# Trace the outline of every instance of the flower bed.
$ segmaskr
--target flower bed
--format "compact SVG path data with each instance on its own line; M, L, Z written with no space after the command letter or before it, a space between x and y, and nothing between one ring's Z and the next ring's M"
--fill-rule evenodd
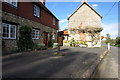
M65 42L64 45L65 46L78 47L87 47L86 41L75 41L73 37L72 39Z

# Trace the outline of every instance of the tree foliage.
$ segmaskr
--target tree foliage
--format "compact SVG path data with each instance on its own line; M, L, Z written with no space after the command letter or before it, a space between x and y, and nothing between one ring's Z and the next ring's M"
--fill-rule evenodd
M119 47L120 47L120 37L117 37L115 40L115 45Z
M19 30L19 35L20 33L19 38L19 40L17 42L18 48L23 51L28 49L32 49L34 45L34 44L31 37L32 29L28 26L21 26Z
M112 43L112 38L111 40L110 34L106 34L107 38L106 41L106 45L108 43Z
M117 37L116 40L116 44L120 44L120 37Z
M107 37L106 44L109 43L113 46L116 46L120 47L120 37L118 37L115 39L111 39L110 34L107 34Z

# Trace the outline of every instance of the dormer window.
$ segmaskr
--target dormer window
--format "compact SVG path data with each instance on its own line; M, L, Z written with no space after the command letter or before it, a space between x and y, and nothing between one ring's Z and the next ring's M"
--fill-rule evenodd
M34 5L34 16L39 17L40 17L40 8L36 5Z
M3 0L7 3L8 3L13 6L17 7L17 4L18 0Z

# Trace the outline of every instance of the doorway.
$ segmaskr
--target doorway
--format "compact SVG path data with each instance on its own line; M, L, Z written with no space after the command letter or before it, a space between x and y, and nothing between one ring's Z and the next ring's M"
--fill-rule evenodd
M48 32L43 31L45 32L43 32L44 35L43 42L45 45L46 47L48 43Z

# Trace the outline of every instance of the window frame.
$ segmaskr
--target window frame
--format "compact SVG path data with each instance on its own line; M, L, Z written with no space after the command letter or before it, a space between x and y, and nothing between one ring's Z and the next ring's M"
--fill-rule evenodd
M32 39L36 40L39 39L40 35L38 34L40 33L38 29L33 29L32 28ZM34 34L35 37L33 39L33 30L35 31L35 36ZM38 32L37 33L37 31L38 31Z
M37 17L40 17L40 7L34 4L33 7L33 15Z
M56 21L54 17L53 18L53 25L55 26L56 25Z
M16 39L16 34L17 36L16 31L16 25L14 25L6 23L2 23L2 37L4 39ZM3 37L3 28L4 26L3 25L8 25L8 37ZM15 31L14 29L15 33L14 31L14 37L11 37L11 33L12 35L11 30L12 26L14 26ZM6 27L7 26L5 26L5 27Z
M5 0L3 1L15 7L18 7L18 0ZM14 3L16 4L13 4Z

